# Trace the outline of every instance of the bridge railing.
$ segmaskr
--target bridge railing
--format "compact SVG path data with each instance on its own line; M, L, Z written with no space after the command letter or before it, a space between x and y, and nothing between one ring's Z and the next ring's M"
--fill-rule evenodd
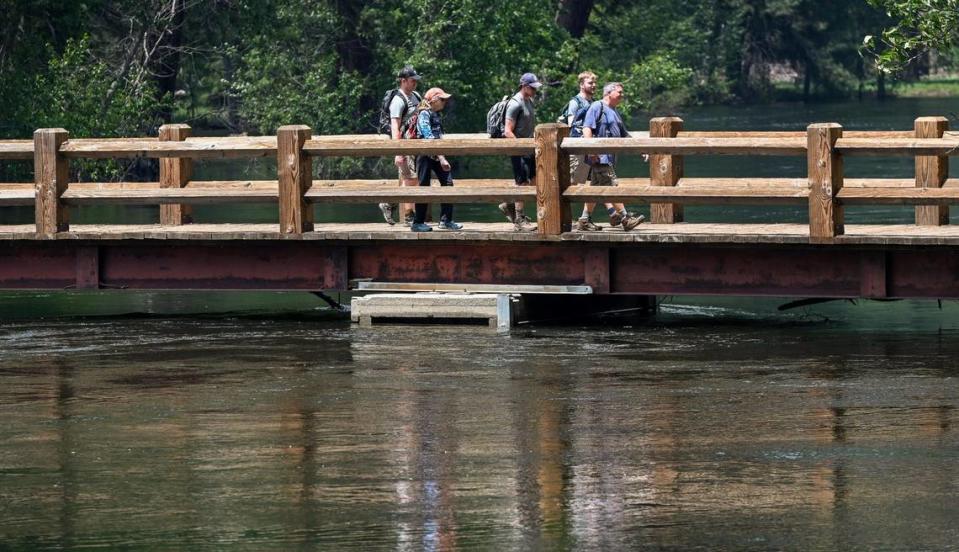
M540 234L557 235L570 229L571 202L602 202L649 203L653 224L682 223L684 205L759 204L808 205L811 240L828 240L843 233L843 206L866 204L915 205L917 225L948 225L948 205L959 202L959 183L948 179L948 157L959 152L959 134L948 132L948 121L940 117L917 118L913 131L846 131L834 123L810 125L806 132L686 132L680 118L651 119L649 135L622 139L569 138L566 125L539 125L533 139L490 139L484 135L449 135L441 141L391 141L382 136L314 136L306 126L282 126L275 137L191 138L188 125L162 126L159 138L109 139L70 139L64 129L40 129L32 140L0 141L0 160L34 160L35 184L0 184L0 206L34 205L37 236L51 238L69 229L69 207L100 204L160 205L160 224L175 225L190 223L192 205L249 202L278 203L280 233L297 234L312 230L314 203L434 202L465 203L536 201ZM509 179L460 179L455 187L398 187L395 180L313 180L313 158L441 154L453 156L536 154L537 176L535 187L514 187ZM684 158L698 155L799 156L807 157L807 178L685 178ZM620 187L570 186L568 155L599 153L650 154L650 178L622 178ZM70 159L131 158L140 157L160 159L159 183L68 183ZM194 160L269 157L277 158L277 180L199 181L192 180ZM846 156L915 155L915 179L845 179L842 160Z

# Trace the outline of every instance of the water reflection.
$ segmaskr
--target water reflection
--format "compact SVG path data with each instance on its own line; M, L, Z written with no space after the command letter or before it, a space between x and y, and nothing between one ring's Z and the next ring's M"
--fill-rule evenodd
M838 331L819 325L658 325L633 329L542 328L505 336L421 328L368 332L337 324L288 321L133 320L5 325L0 337L0 549L71 549L106 545L134 549L174 546L192 549L247 548L381 548L401 550L699 548L944 548L956 543L952 509L957 493L955 414L957 399L954 335ZM47 348L29 346L23 335L42 335Z

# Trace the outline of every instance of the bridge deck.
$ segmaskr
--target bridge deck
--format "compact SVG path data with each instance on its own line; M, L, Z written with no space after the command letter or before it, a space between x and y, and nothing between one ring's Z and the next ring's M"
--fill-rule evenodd
M545 243L573 242L649 243L784 244L809 244L809 226L805 224L778 223L774 224L645 224L630 233L605 227L603 232L568 232L554 236L545 236L538 233L517 233L506 223L466 223L463 232L434 231L426 233L413 233L403 225L387 226L382 223L338 223L316 224L314 231L296 235L280 233L275 224L192 224L179 226L149 225L71 225L70 231L58 234L57 240L269 240L410 241L428 240L446 242L470 241ZM941 245L959 246L959 226L945 226L887 225L845 225L845 234L831 239L837 245L898 245L908 246ZM35 225L0 225L0 240L36 240Z

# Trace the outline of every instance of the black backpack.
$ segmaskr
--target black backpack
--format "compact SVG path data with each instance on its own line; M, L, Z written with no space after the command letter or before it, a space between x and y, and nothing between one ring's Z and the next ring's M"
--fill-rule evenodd
M505 135L505 124L507 108L510 100L515 100L512 96L507 95L491 107L487 115L487 132L491 138L503 138Z
M396 89L387 90L383 98L380 111L379 122L377 129L380 134L391 136L391 119L389 109L391 103L393 99L400 91L397 87ZM400 129L402 133L407 124L410 113L409 103L407 101L401 114L401 120ZM420 103L422 99L420 95L414 90L411 95L416 105Z

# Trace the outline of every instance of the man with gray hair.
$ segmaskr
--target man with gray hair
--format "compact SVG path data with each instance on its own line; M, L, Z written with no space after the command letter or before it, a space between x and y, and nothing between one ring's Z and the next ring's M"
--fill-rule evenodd
M612 82L603 86L603 100L594 102L586 112L582 130L583 138L624 138L629 136L622 119L616 108L621 102L624 94L622 83ZM615 159L614 154L587 155L586 161L590 166L590 174L591 186L618 186L618 180L614 169ZM630 215L622 203L606 204L612 227L620 227L625 231L630 231L646 219L643 215ZM589 221L594 204L586 203L580 221ZM578 229L591 230L587 226L578 224Z

